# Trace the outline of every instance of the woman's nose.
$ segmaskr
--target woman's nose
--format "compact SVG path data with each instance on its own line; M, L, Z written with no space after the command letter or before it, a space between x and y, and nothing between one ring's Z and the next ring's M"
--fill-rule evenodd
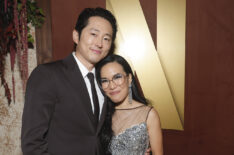
M109 84L109 87L112 89L116 88L116 84L111 80Z

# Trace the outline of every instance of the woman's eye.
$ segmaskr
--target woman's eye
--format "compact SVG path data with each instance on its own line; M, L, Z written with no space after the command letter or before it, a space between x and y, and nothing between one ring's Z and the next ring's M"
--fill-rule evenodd
M101 79L101 83L108 83L108 80L106 79Z
M113 79L118 79L122 78L122 75L120 74L118 74L114 76Z

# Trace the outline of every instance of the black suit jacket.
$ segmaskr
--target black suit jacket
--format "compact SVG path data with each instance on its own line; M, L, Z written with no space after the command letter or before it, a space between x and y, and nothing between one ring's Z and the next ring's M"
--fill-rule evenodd
M78 66L72 54L63 60L41 65L34 69L29 78L27 85L25 99L25 103L22 122L22 131L21 140L22 150L25 155L90 155L101 154L101 150L98 137L104 119L106 107L106 103L104 103L98 127L96 128L94 124L94 117L91 106L91 103L87 88Z

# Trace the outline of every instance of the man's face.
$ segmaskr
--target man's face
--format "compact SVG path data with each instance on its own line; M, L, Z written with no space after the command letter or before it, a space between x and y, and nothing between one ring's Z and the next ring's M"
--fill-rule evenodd
M76 51L76 55L81 62L89 69L93 68L95 64L105 57L108 53L111 47L112 41L112 34L113 32L111 24L105 19L101 17L95 16L89 18L87 26L83 29L79 39L79 37L78 32L74 30L73 33L73 39L74 41L77 45Z

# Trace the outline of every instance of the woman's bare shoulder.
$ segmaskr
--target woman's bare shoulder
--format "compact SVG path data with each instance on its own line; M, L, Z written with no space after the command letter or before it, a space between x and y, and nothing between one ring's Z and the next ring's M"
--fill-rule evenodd
M160 124L160 120L159 115L157 111L154 107L151 106L151 107L150 111L148 115L147 124L155 123Z

